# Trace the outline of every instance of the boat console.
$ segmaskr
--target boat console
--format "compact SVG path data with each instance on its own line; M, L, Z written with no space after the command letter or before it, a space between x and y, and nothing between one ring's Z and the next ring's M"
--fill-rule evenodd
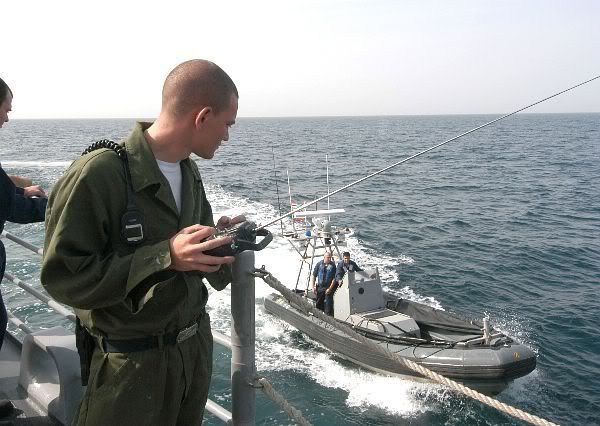
M407 335L420 338L420 329L414 319L407 315L386 308L386 303L381 286L378 269L357 272L349 271L345 274L341 284L334 294L334 317L338 320L343 321L358 327L387 335Z

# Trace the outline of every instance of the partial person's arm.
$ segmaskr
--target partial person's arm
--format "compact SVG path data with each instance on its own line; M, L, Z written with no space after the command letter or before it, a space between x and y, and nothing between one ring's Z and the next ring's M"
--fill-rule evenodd
M13 175L9 176L11 180L17 188L18 187L23 188L28 187L33 185L33 183L31 179L20 176L16 176Z
M326 290L326 294L329 294L333 292L336 287L337 282L336 278L337 272L336 264L332 265L335 270L332 277L329 285L327 289ZM328 279L329 277L329 273L326 271L325 273L327 277Z
M360 272L364 270L356 264L357 263L351 260L352 264L353 264L354 268L355 271Z
M9 221L17 223L26 223L39 222L44 220L44 214L47 200L45 198L33 199L22 196L23 190L14 186L14 184L5 172L0 167L0 221Z
M311 278L311 285L314 293L316 294L316 287L315 282L316 284L316 278L318 274L319 267L319 263L317 263L313 269L312 275Z
M345 273L343 267L343 262L338 262L336 269L335 280L339 282L341 284L343 277Z
M45 218L45 212L47 204L47 198L30 198L19 195L15 195L14 203L14 209L8 218L8 221L23 224L37 222L43 222Z
M14 209L15 187L13 183L3 169L0 166L0 222L5 222L8 218Z
M127 304L132 311L137 311L127 296L145 278L153 273L166 268L170 263L168 240L149 246L141 247L133 252L124 249L117 252L112 241L113 227L120 227L119 213L125 211L126 201L125 183L115 186L118 181L105 175L110 173L117 177L123 175L120 160L115 156L114 161L102 161L95 167L75 163L56 184L50 197L47 212L44 254L41 272L41 282L50 295L60 302L81 309L92 309L106 307L122 303Z

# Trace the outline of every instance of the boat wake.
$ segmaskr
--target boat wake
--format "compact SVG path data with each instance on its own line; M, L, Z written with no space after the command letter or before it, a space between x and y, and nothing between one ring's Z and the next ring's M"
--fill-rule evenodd
M442 385L418 381L413 378L393 377L363 370L333 354L318 342L309 338L282 320L266 312L261 301L274 291L260 280L256 280L256 355L257 371L269 376L274 372L293 372L309 378L319 387L338 389L346 393L343 405L361 410L381 410L387 414L408 418L440 410L452 394ZM359 264L369 267L378 267L384 288L397 296L441 309L441 303L434 298L420 295L408 286L400 287L398 265L414 263L413 259L406 255L395 257L377 254L362 245L360 240L353 236L347 238L347 247ZM279 215L273 206L239 197L228 193L218 186L208 185L207 193L217 217L223 214L232 215L244 214L248 219L258 223L264 223ZM273 242L265 249L256 253L256 266L263 266L289 288L294 288L297 276L297 254L284 237L275 236ZM220 292L211 290L208 309L214 330L228 335L230 328L230 288ZM278 225L269 228L276 235L279 230ZM308 277L308 267L306 273L305 284ZM515 327L506 327L512 331Z

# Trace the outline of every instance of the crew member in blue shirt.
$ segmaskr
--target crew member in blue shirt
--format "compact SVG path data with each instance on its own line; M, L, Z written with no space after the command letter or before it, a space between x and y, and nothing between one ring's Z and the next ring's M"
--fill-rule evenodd
M339 261L337 265L336 276L336 281L341 283L346 271L359 272L364 270L358 266L354 261L350 259L350 253L346 251L342 253L343 260Z
M329 315L333 315L333 295L337 286L335 279L336 273L336 267L333 261L331 252L326 251L322 260L317 263L313 269L311 282L313 291L316 295L316 308L321 310Z

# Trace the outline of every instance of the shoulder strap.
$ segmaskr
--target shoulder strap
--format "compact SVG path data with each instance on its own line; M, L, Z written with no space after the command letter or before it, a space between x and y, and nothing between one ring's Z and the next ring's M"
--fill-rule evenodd
M123 165L125 176L127 191L127 205L126 210L121 219L121 232L126 242L131 245L136 245L141 244L144 240L143 224L144 220L142 212L136 206L134 198L134 193L131 181L131 176L128 163L127 153L125 147L107 139L103 139L93 143L83 151L82 156L98 149L106 148L114 151L121 160Z

